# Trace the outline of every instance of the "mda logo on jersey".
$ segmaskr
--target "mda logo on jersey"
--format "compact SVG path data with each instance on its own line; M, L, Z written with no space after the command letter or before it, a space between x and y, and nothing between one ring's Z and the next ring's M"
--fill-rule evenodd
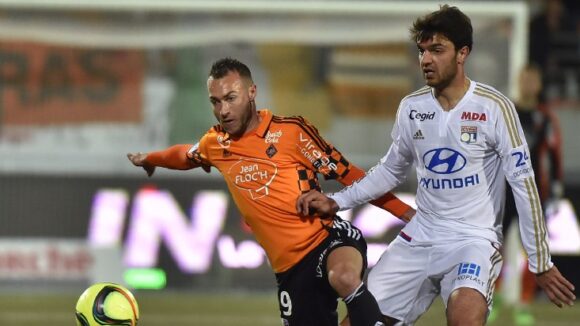
M487 118L485 113L469 112L462 112L461 119L463 121L487 121Z

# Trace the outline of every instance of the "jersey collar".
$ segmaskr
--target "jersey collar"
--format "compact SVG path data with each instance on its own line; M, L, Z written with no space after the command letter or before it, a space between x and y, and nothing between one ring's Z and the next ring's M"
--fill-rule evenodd
M271 111L267 109L263 109L258 111L258 113L261 119L261 121L257 128L254 131L257 136L263 138L265 137L268 130L273 117L273 115Z

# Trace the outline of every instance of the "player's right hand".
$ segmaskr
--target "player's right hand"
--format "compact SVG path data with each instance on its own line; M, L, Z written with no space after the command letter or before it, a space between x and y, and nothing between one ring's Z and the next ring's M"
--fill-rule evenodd
M324 217L330 217L334 216L339 209L338 205L334 200L319 192L314 190L310 190L309 192L301 195L298 199L296 205L297 211L299 215L306 216L312 216L316 215Z
M152 176L155 170L155 166L146 163L146 161L147 153L138 152L136 153L127 153L127 156L130 161L136 166L142 167L146 172L149 177Z

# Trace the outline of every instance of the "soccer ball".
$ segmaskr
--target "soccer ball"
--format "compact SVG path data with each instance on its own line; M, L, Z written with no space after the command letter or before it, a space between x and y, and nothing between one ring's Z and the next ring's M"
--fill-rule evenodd
M111 325L136 326L139 318L139 310L138 305L133 295L129 290L122 286L114 283L96 283L87 288L81 295L76 304L76 316L77 326L92 326Z

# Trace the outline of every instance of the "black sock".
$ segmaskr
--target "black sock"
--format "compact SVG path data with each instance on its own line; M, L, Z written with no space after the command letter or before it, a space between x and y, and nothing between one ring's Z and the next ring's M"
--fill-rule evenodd
M379 308L378 304L375 299L365 286L364 282L361 282L358 288L351 294L342 300L345 302L350 320L351 326L384 326L384 320Z

